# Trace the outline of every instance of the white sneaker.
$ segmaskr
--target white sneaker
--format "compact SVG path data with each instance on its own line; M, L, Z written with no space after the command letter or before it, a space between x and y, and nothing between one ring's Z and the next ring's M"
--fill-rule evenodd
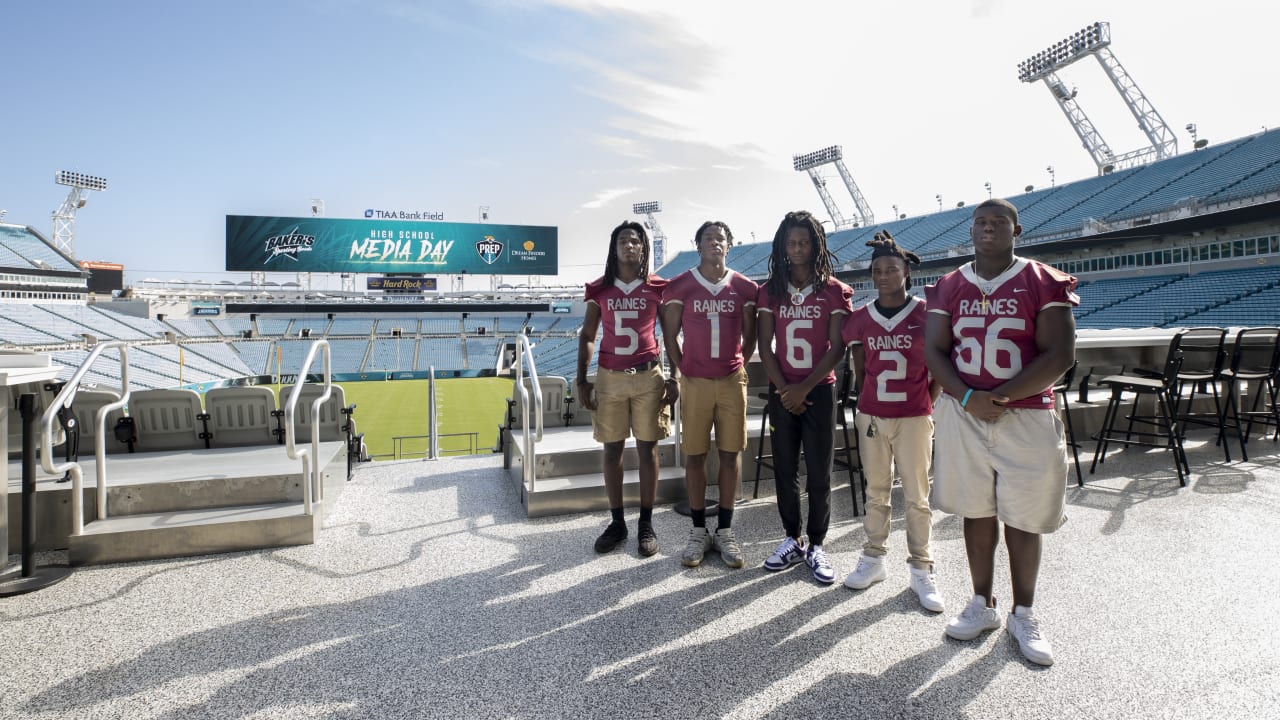
M937 613L943 612L945 608L944 600L937 588L934 575L930 570L919 569L912 567L910 571L910 587L917 595L921 604L925 609Z
M712 547L712 538L708 531L705 527L693 527L690 534L690 538L682 554L682 564L688 567L696 567L701 564L707 551Z
M844 582L845 586L858 590L864 589L875 583L885 580L887 575L883 563L883 557L862 554L854 571L847 576Z
M1001 624L1000 616L994 607L986 607L986 598L976 594L971 601L960 614L949 621L945 631L948 636L958 640L970 640L976 638L983 632L999 628Z
M1008 616L1007 630L1009 634L1017 640L1021 651L1025 658L1034 663L1045 666L1050 666L1054 662L1051 643L1041 635L1038 621L1033 614L1031 608L1016 605L1014 612Z

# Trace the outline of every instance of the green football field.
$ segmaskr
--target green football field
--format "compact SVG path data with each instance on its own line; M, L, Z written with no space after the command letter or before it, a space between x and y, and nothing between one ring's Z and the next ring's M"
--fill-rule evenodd
M342 382L346 403L358 405L354 415L359 432L364 434L369 454L378 460L423 457L428 445L429 421L428 398L429 380L396 380L386 381ZM512 385L511 379L494 378L437 379L437 418L440 428L439 448L442 455L486 453L497 443L497 428L501 424ZM280 403L287 401L288 386Z

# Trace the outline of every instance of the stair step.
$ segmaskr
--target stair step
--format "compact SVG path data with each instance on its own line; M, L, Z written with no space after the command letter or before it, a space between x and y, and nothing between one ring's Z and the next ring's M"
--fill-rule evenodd
M238 551L253 549L308 544L313 543L322 514L306 515L300 502L287 502L198 509L111 517L86 523L82 534L69 537L69 560L74 565L131 561Z
M529 518L563 514L608 510L609 503L605 489L603 475L598 471L588 474L540 478L535 481L534 492L528 492L522 481L518 467L513 467L510 476L520 492ZM658 467L657 504L670 504L685 498L685 473L683 467ZM623 498L625 507L638 507L640 502L639 470L626 470L623 476Z

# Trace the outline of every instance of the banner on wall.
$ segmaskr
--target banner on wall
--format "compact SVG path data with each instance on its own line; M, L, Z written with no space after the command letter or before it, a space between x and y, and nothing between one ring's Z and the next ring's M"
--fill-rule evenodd
M551 226L531 226L382 220L228 215L226 219L226 271L306 272L554 275L558 274L558 228Z

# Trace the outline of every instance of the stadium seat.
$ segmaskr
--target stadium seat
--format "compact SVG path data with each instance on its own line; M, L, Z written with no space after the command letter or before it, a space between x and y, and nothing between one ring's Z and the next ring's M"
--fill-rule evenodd
M270 388L258 386L213 388L205 396L205 405L211 420L212 447L228 447L277 444L283 442L276 411L276 395Z
M96 454L96 442L98 430L96 417L99 409L119 400L119 394L113 391L101 390L78 390L74 398L71 408L76 420L75 426L77 449L76 456L88 456ZM129 451L127 445L118 440L113 430L120 418L124 416L123 410L117 409L106 415L103 435L105 451L109 454Z
M352 410L345 405L345 395L341 386L333 384L330 399L321 406L319 416L320 440L324 442L347 439L347 415L343 410ZM309 442L311 437L311 406L324 392L323 384L309 383L303 386L298 401L295 420L298 427L295 443ZM287 392L283 397L287 399Z
M208 416L203 411L199 394L190 389L153 389L132 392L128 401L128 414L133 419L137 436L135 450L141 452L206 448L210 447L207 425Z

